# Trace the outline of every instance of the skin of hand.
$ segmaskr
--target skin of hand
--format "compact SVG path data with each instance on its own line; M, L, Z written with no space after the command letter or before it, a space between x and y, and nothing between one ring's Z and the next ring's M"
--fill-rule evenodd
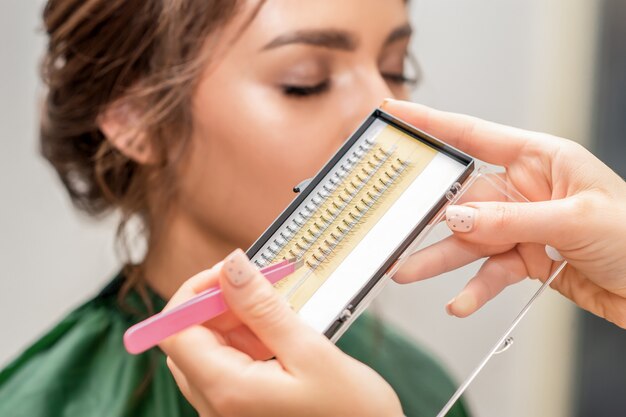
M248 337L258 337L257 345L265 345L274 358L266 361L258 360L233 346L231 333L214 328L209 324L194 326L167 339L160 346L168 356L168 365L184 395L203 417L214 416L377 416L403 416L398 397L389 385L373 370L343 353L325 337L306 325L256 269L241 250L236 250L222 263L189 279L172 298L166 310L182 303L207 288L218 283L230 308L229 329L241 327L246 329Z
M489 196L472 193L461 205L448 207L446 214L448 226L454 221L453 217L461 215L474 226L452 227L452 236L413 255L394 278L397 282L406 283L428 278L460 267L483 257L490 257L461 292L447 306L448 313L460 317L469 316L508 286L529 277L545 281L559 264L547 257L545 244L555 247L569 263L551 286L581 307L626 329L626 182L578 143L546 134L521 130L462 115L438 111L418 104L389 100L382 105L384 110L455 147L488 163L503 166L506 170L503 178L532 202L487 201Z

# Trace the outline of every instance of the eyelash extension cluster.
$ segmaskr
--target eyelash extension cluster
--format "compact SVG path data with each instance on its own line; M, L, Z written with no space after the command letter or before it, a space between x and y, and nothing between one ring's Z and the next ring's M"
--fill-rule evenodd
M297 234L298 232L326 201L332 196L335 191L356 168L362 160L371 150L375 143L375 139L371 138L365 138L362 143L358 145L338 168L322 187L303 207L296 217L272 241L254 262L260 268L264 267L272 263L279 254Z
M391 164L390 169L392 172L385 170L382 176L373 184L371 189L366 192L366 197L360 199L334 229L328 234L320 245L311 252L311 259L305 261L306 265L312 270L316 269L334 253L334 249L352 232L362 219L381 198L385 193L392 186L409 164L409 161L401 161L398 157L396 160L397 164Z
M379 147L374 154L374 159L377 160L377 164L372 164L369 171L362 167L362 172L366 173L366 177L357 173L354 179L349 180L347 186L336 195L337 198L331 202L329 206L325 208L312 225L294 246L289 251L289 255L299 259L311 248L326 231L354 200L355 196L365 187L373 176L377 174L383 165L387 162L393 151L386 151Z

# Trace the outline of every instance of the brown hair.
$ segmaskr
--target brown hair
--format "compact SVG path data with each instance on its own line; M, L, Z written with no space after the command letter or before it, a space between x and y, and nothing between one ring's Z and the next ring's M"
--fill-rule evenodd
M174 192L173 171L176 160L167 152L174 147L181 150L189 139L192 121L190 100L196 81L205 65L202 52L209 38L235 14L239 3L233 0L49 0L43 12L44 26L48 36L48 45L42 68L42 77L47 87L41 123L40 139L43 156L53 165L75 205L91 215L100 215L115 209L120 209L122 219L118 231L119 241L123 241L124 225L134 215L141 217L148 240L151 230L151 223L148 196L148 184L157 184L164 198ZM149 138L151 146L159 157L159 164L152 166L141 165L127 158L115 149L99 129L97 119L110 105L121 100L145 110L138 129ZM140 275L138 268L127 263L127 283L133 285Z

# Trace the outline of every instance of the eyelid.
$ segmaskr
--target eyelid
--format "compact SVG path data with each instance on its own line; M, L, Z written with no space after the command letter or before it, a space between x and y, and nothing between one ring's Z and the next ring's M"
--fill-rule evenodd
M299 82L302 80L321 79L329 76L331 68L327 60L318 58L305 58L298 63L286 67L282 72L282 80L286 82Z
M284 79L280 80L278 84L282 86L305 86L303 87L311 86L315 86L328 81L330 77L328 75L323 77L307 78L302 78L298 79L296 78L292 78Z
M380 70L381 75L388 78L397 78L393 81L401 82L413 87L418 85L422 77L422 70L417 59L410 49L407 49L402 58L402 69L398 70L387 70L381 67ZM400 77L404 79L399 80Z

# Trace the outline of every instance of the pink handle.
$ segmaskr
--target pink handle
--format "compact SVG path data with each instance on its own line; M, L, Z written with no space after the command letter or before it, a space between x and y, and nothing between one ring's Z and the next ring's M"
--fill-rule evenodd
M211 287L184 303L170 310L156 314L129 328L124 335L124 344L127 351L132 354L141 353L153 347L166 338L191 326L203 323L225 312L228 308L223 298L220 287ZM264 268L259 271L273 284L279 281L296 270L302 263L291 260L286 260Z

